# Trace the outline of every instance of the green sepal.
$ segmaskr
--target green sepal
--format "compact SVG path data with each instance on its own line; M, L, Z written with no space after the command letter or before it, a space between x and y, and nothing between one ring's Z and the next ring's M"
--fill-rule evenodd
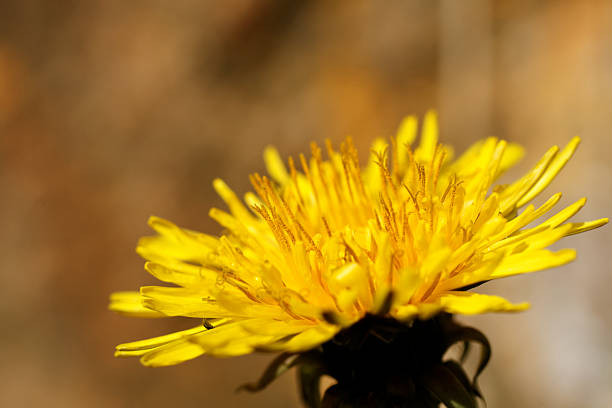
M478 389L473 386L475 385L471 382L463 368L459 363L453 360L447 360L442 364L449 369L468 391L470 391L473 395L477 397L482 398Z
M236 391L258 392L265 388L277 378L285 372L297 364L299 364L299 356L295 353L282 353L271 362L258 380L254 382L244 384L238 387Z
M434 398L448 408L478 408L475 398L468 388L464 384L455 374L450 368L444 365L435 365L422 376L421 383L424 388L431 393Z
M458 342L475 342L481 344L481 357L472 381L472 387L474 388L476 395L482 398L480 390L477 383L478 378L489 362L491 355L491 347L488 340L484 334L474 328L455 325L449 332L447 339L447 346L449 347ZM463 355L462 359L466 357Z
M300 391L300 395L305 405L310 408L317 408L321 407L320 380L323 375L327 374L327 370L323 362L315 355L311 355L302 362L298 368L298 372L297 374Z
M376 315L367 315L354 325L339 332L334 338L311 350L300 353L283 353L271 362L260 378L255 382L243 385L238 389L253 392L260 391L289 369L296 366L301 397L305 405L310 408L388 407L437 408L441 402L448 408L477 408L477 398L483 399L477 385L477 380L490 359L491 347L484 334L473 328L465 327L454 321L451 314L440 314L430 320L414 320L408 324ZM469 353L472 342L481 345L481 354L477 369L471 380L461 365ZM463 344L463 353L458 361L451 360L443 361L443 357L450 347L458 343ZM328 375L337 380L337 384L329 388L321 400L320 381L323 375Z
M460 358L460 363L463 364L466 360L471 348L471 343L468 341L464 341L463 344L463 349Z

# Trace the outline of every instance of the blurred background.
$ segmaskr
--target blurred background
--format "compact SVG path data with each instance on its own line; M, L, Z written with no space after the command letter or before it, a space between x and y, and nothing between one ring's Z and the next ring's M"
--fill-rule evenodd
M222 360L204 357L173 368L153 369L141 367L136 359L113 359L113 347L118 343L154 336L191 326L186 320L138 320L114 315L106 310L108 293L153 283L134 251L137 238L150 233L145 220L154 213L181 225L215 234L221 229L207 217L209 207L222 205L210 185L214 177L222 177L239 193L249 190L247 174L264 169L260 154L268 143L276 145L284 156L309 151L309 142L353 136L364 158L372 138L392 135L403 116L439 109L442 139L461 150L481 137L495 135L526 145L529 152L513 176L527 170L551 144L565 144L576 133L584 138L578 153L544 195L563 190L566 205L588 194L589 204L577 217L582 221L611 215L612 37L612 2L591 0L575 1L366 1L336 2L255 0L195 1L86 1L0 0L0 243L2 258L0 309L0 405L6 407L164 407L298 407L293 373L287 374L260 395L235 394L235 386L258 377L272 355L258 355ZM564 240L562 245L579 249L579 260L565 267L486 285L484 290L533 304L529 313L462 319L486 332L493 345L493 360L481 380L490 407L612 407L612 280L607 255L612 239L611 228L604 229Z

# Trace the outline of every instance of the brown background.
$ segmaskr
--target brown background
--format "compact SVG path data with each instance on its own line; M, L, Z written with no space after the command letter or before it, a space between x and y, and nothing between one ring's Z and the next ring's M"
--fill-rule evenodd
M479 138L494 134L527 145L529 153L519 168L524 171L551 145L565 143L576 133L584 138L579 152L546 194L563 191L566 205L587 194L590 202L579 216L581 220L611 215L612 35L612 4L607 1L350 1L338 2L238 0L212 1L88 1L0 0L0 245L2 256L0 310L0 405L6 407L167 407L298 407L291 373L257 396L234 394L234 387L259 375L271 355L218 360L205 357L176 367L149 370L135 361L112 358L114 344L188 327L186 320L131 320L106 311L108 293L152 283L133 249L138 237L149 233L145 220L152 213L212 234L220 230L207 216L208 208L221 205L210 184L214 177L221 176L240 193L248 190L247 173L263 170L261 153L265 145L275 144L284 155L307 151L309 141L353 135L364 156L371 138L392 134L403 115L439 109L443 140L461 150ZM608 258L612 229L604 229L564 240L564 246L579 248L579 260L566 267L487 285L486 290L534 305L526 314L463 319L486 332L494 346L493 360L481 381L491 407L612 407L612 350L611 277Z

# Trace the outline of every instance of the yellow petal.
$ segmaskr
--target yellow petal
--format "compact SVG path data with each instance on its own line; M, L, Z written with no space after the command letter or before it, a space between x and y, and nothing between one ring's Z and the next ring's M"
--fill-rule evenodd
M169 343L207 330L203 325L199 325L193 328L181 331L175 332L165 335L156 337L122 344L116 346L117 355L123 355L124 352L131 352L142 351L146 352L150 350Z
M586 203L586 198L581 198L580 200L562 210L555 215L551 217L541 224L548 226L555 227L561 224L566 221L578 212Z
M495 242L486 249L486 251L494 251L500 248L507 247L515 244L521 242L527 238L538 233L552 229L548 226L544 226L540 225L539 226L526 230L520 231L520 232L505 239Z
M376 192L380 191L382 185L381 170L379 162L381 157L383 157L389 146L385 140L381 138L376 138L372 144L371 151L369 156L368 163L364 170L363 169L362 178L364 183L372 192Z
M141 293L143 297L143 305L169 316L182 316L204 318L218 318L248 316L282 316L282 309L273 306L256 303L245 297L239 299L225 291L219 292L216 297L208 296L203 296L200 288L179 288L152 286L141 287ZM240 309L227 309L230 300L240 305ZM223 296L223 301L218 300Z
M555 206L560 200L562 195L561 193L557 193L550 198L542 205L538 209L534 209L533 205L530 205L524 209L522 213L513 218L509 221L501 232L491 239L491 241L495 241L501 238L504 238L527 225L547 212Z
M431 318L442 311L442 305L439 303L421 303L417 305L418 309L418 317L422 320L426 320Z
M497 296L480 294L469 292L449 292L440 296L440 302L444 310L449 313L470 315L491 312L512 312L523 311L529 307L528 303L513 304L502 298Z
M567 235L571 230L573 226L572 224L565 224L554 229L546 225L542 225L528 230L522 231L520 234L499 242L498 245L491 246L491 249L504 248L507 252L516 253L528 250L532 250L545 248L551 245ZM521 251L516 250L520 247Z
M169 240L179 242L182 244L195 244L206 247L214 247L218 239L209 235L184 229L167 220L155 216L151 216L148 221L149 226L161 235L169 238Z
M500 211L505 215L510 214L517 206L517 202L523 198L542 176L558 152L558 147L553 145L545 154L535 166L524 176L509 186L500 193L501 200L500 207Z
M404 118L400 124L396 136L399 147L403 149L410 146L414 141L416 137L418 121L416 117L411 115Z
M416 138L418 123L416 116L409 116L404 118L399 127L396 135L398 154L398 164L400 169L404 170L407 164L408 158L408 150Z
M504 253L492 253L485 257L480 262L464 271L450 278L443 281L437 286L432 294L428 298L433 299L441 293L471 285L480 282L490 280L492 274L500 265L504 258Z
M116 292L110 295L110 299L109 310L125 315L135 317L146 317L148 318L165 317L165 315L157 311L150 309L142 305L142 297L139 292L131 291L125 291L123 292Z
M199 345L190 341L190 337L187 337L156 348L142 356L140 360L143 365L152 367L156 367L174 365L200 356L206 351Z
M399 306L409 301L416 292L420 284L420 278L418 270L415 268L403 268L398 273L399 277L394 294L394 299L393 297L394 304Z
M542 270L563 265L575 259L577 251L569 249L565 249L555 252L542 249L537 250L527 251L506 257L490 276L491 279L495 279L514 275Z
M442 305L438 302L428 302L426 303L410 304L399 306L391 310L391 314L397 319L401 321L409 321L418 318L422 320L426 320L431 318L442 311Z
M145 262L145 270L158 279L165 282L168 282L183 286L209 286L214 284L218 275L217 272L200 266L183 263L173 263L171 268L164 265L152 262Z
M242 203L234 192L229 187L223 180L219 179L215 179L213 182L213 186L218 195L219 195L228 206L233 215L237 218L242 222L253 222L255 219L251 213Z
M401 321L408 321L414 319L418 314L418 306L411 304L406 304L408 305L403 305L395 307L391 311L392 316L397 319Z
M340 329L339 327L333 327L317 326L304 331L296 335L285 341L274 342L267 344L261 344L258 348L263 350L274 351L297 352L308 350L331 339Z
M467 169L469 169L478 161L481 156L481 152L485 144L485 140L480 140L474 143L452 163L450 165L448 171L450 173L456 173L458 174Z
M604 218L596 220L587 222L576 223L572 224L572 228L570 230L566 235L572 235L584 232L603 226L609 222L609 218Z
M521 207L534 198L543 190L547 187L564 166L571 157L577 148L580 142L580 137L574 137L562 151L555 156L554 160L550 163L545 172L523 197L517 202L516 206Z
M452 254L452 249L446 246L444 246L439 249L429 253L424 261L420 271L421 277L422 282L427 283L434 279L437 274L440 273L448 261Z
M268 174L276 181L280 184L285 185L289 179L289 175L285 166L278 152L274 147L268 146L264 151L264 160Z
M471 230L476 234L482 226L494 216L498 214L499 208L499 197L497 193L492 193L486 200L481 208L477 218L474 223Z
M373 312L377 313L384 304L391 288L392 270L392 249L390 243L388 234L382 233L377 239L378 250L374 265L373 277L375 290L373 305Z
M198 344L208 352L210 352L217 348L218 348L235 341L245 341L252 337L247 335L247 333L242 326L243 322L241 321L235 321L200 333L193 337L191 341Z
M240 322L241 327L248 333L255 335L279 336L283 337L292 334L304 331L313 327L314 323L312 321L291 319L289 320L261 319L247 319Z
M524 148L518 144L512 143L508 143L501 159L496 173L494 179L496 179L504 173L508 169L514 166L517 162L521 160L524 155Z
M216 356L225 357L247 354L253 351L253 345L258 342L270 340L271 336L259 336L247 335L242 327L242 323L238 321L224 324L209 330L202 330L191 333L184 331L181 337L151 349L141 357L142 364L149 366L162 366L173 365L199 356L205 353Z
M206 261L206 257L210 250L218 245L218 239L207 235L182 229L170 222L157 217L150 217L148 224L160 234L157 236L144 237L139 240L136 251L144 258L151 261L162 263L166 260L178 260L196 262Z
M346 289L353 291L355 295L355 300L359 300L363 306L372 302L369 284L369 278L366 271L357 263L352 262L344 265L339 268L333 273L328 282L329 287L332 292L340 291Z
M426 113L424 120L420 143L415 152L415 158L420 161L431 162L433 159L436 147L438 143L438 129L437 116L435 111L431 110Z

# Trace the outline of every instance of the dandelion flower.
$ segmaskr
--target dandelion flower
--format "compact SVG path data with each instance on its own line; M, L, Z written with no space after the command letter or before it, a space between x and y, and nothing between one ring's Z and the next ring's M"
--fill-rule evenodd
M209 215L225 229L220 237L183 229L161 218L151 217L148 223L158 235L141 238L136 251L147 260L144 268L156 278L172 286L143 286L140 291L113 293L109 308L123 314L140 317L184 316L198 319L195 327L167 335L117 346L116 356L139 356L143 365L162 366L175 364L206 354L214 356L238 356L258 350L298 353L313 349L368 316L376 315L406 323L430 319L439 314L470 314L523 311L528 303L513 303L501 297L476 293L470 290L487 281L563 265L573 260L577 254L571 248L552 252L548 247L562 238L604 225L608 219L576 223L566 222L586 204L584 198L559 211L552 211L562 196L556 193L538 207L529 203L544 190L572 156L580 141L574 137L565 148L551 147L529 172L509 185L495 185L500 175L523 157L522 147L493 137L480 141L454 160L451 148L439 143L435 113L425 115L419 146L411 148L417 134L417 119L408 116L390 142L375 140L368 163L361 167L356 149L349 138L337 150L327 141L323 149L312 143L310 158L289 159L287 167L275 149L267 148L264 155L269 177L255 174L250 177L255 192L246 194L243 201L221 180L214 180L214 188L229 207L229 212L213 208Z

